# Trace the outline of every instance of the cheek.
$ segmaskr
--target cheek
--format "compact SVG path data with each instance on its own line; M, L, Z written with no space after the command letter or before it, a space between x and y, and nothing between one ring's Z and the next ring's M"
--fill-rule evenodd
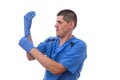
M70 30L68 25L61 25L59 26L60 32L65 33L69 31Z
M71 30L68 28L63 28L62 32L66 34L67 33Z

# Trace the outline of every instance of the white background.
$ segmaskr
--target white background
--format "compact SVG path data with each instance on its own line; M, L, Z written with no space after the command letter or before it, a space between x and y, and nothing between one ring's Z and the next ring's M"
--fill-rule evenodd
M23 26L23 15L30 11L34 11L36 12L36 16L33 20L32 28L31 29L31 33L33 37L34 45L36 46L42 41L48 37L51 36L55 36L55 30L54 26L56 19L56 15L59 10L68 8L73 10L77 13L78 17L78 24L76 28L73 33L77 37L83 39L87 44L88 51L87 52L88 56L86 60L79 80L120 80L120 48L120 28L120 4L119 0L0 0L0 80L42 80L42 79L44 75L44 69L36 60L34 61L28 61L26 57L25 51L20 47L18 46L18 42L20 38L24 35Z

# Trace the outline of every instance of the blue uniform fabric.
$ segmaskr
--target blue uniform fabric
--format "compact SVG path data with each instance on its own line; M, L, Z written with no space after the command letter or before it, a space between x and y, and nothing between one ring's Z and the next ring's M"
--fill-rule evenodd
M55 75L50 72L47 70L46 70L44 78L44 80L76 80L80 77L80 73L82 69L84 62L85 58L86 60L87 54L87 47L85 42L79 39L74 36L72 38L67 41L61 46L59 46L59 44L60 38L58 37L50 37L43 42L38 45L37 48L38 50L48 57L63 65L67 70L63 73L59 75Z

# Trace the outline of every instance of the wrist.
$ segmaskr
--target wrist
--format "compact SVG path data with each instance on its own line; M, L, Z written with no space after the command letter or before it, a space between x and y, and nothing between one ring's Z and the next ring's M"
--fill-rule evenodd
M30 50L30 54L32 54L36 48L34 47Z
M28 31L25 31L25 37L27 37L31 36L30 30L26 30Z

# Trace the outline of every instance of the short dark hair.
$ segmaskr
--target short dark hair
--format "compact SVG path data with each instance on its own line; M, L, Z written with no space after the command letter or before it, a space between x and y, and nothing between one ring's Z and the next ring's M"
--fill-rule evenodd
M62 11L58 12L57 16L63 16L63 18L66 22L70 22L71 20L74 21L75 24L74 27L75 28L77 24L77 17L76 13L72 10L68 9L63 9L65 10L60 10Z

